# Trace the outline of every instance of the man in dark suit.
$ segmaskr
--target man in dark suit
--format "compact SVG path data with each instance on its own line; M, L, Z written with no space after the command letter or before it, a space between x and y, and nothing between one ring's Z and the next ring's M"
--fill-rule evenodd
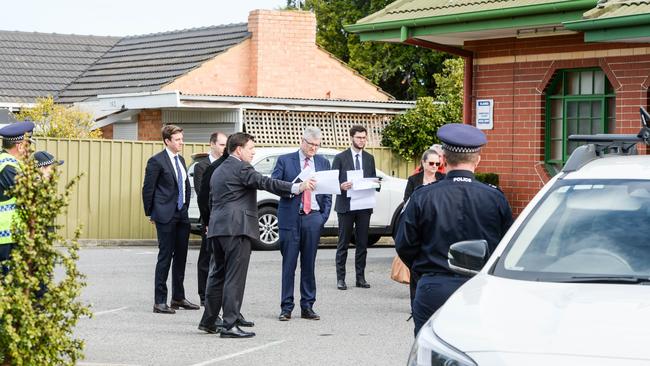
M175 314L175 309L182 308L190 310L195 310L200 308L186 299L183 286L190 228L188 213L188 209L190 198L190 186L184 159L179 154L183 146L183 129L173 125L167 125L162 128L162 138L166 147L163 151L151 157L147 163L142 191L143 202L145 215L156 225L159 249L155 273L155 295L153 313ZM167 305L167 280L170 264L172 268L172 288L171 307Z
M215 334L221 332L221 338L240 338L253 337L255 333L241 330L237 323L242 303L251 249L251 240L259 240L259 230L257 206L257 189L263 189L278 195L298 194L307 189L313 190L316 182L311 179L301 183L284 182L263 176L250 165L255 153L253 136L245 133L237 133L230 136L228 143L228 151L230 155L213 173L211 179L211 212L207 235L211 245L214 263L207 281L205 310L198 329ZM218 328L216 323L223 305L223 328Z
M352 189L352 182L347 179L347 170L363 170L363 178L376 177L375 158L364 150L367 140L367 131L365 127L356 124L350 128L351 147L336 155L333 161L332 169L339 170L339 181L341 185L341 194L336 196L335 209L338 217L339 231L336 258L337 286L338 290L347 290L345 279L348 248L353 234L353 226L356 247L355 254L356 287L365 288L371 288L365 278L365 271L370 219L373 209L351 210L347 190Z
M201 194L201 190L204 173L211 163L219 159L223 154L225 150L227 137L223 132L216 131L210 135L210 152L207 158L202 160L195 165L193 178L194 182L194 186L197 196L197 201ZM205 295L205 288L209 269L210 253L205 232L208 225L204 225L201 234L201 245L197 262L197 276L198 292L202 306L204 305ZM207 175L205 180L209 181L211 175Z
M312 308L316 297L315 262L321 231L329 216L331 205L331 194L316 194L311 191L306 191L299 195L288 195L281 197L278 207L278 219L280 248L283 259L282 264L282 284L280 321L289 321L294 305L294 280L298 257L300 254L301 272L300 281L301 305L301 318L319 321L320 317ZM325 158L316 154L321 142L322 135L320 130L316 127L307 127L304 131L299 151L280 156L272 174L272 178L290 182L294 181L303 170L310 169L315 171L330 170L330 162Z

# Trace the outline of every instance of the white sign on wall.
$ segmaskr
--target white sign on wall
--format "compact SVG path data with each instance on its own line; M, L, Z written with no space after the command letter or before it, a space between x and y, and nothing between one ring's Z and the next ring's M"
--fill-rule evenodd
M493 129L493 108L494 104L493 99L477 99L476 102L476 127L484 130Z

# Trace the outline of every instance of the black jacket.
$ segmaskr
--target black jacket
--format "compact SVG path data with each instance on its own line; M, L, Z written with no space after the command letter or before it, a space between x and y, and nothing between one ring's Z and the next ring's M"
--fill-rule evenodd
M219 158L210 164L209 164L203 173L200 182L200 187L197 193L197 202L199 209L202 223L206 228L210 219L210 180L214 171L230 155L226 152ZM195 189L196 187L196 174L195 176Z
M176 207L178 199L178 183L174 171L175 169L165 149L149 159L146 166L142 192L143 203L145 215L150 217L153 221L164 224L170 222L176 211ZM189 178L186 174L185 185L185 196L183 208L181 210L181 216L189 222L187 210L189 206L191 190ZM179 155L180 164L182 169L186 172L185 160Z
M414 190L423 184L423 179L424 173L425 172L421 171L409 177L407 181L407 185L405 189L403 201L406 202L410 197ZM445 174L436 171L435 175L436 181L444 179Z
M356 169L355 168L350 147L344 151L336 155L332 164L332 170L339 170L339 182L343 183L347 181L347 171ZM377 177L374 158L374 156L362 149L361 164L364 178ZM341 194L336 196L335 207L335 211L338 213L345 213L350 211L350 199L347 195L347 191L342 191Z

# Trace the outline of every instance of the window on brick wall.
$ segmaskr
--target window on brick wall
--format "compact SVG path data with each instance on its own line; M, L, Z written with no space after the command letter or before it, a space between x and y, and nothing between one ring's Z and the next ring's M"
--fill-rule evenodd
M572 152L583 143L573 142L568 142L568 136L575 134L592 134L613 132L615 128L615 95L612 87L603 71L597 68L591 69L580 69L560 70L552 81L546 97L546 120L545 159L547 163L557 167L563 165Z

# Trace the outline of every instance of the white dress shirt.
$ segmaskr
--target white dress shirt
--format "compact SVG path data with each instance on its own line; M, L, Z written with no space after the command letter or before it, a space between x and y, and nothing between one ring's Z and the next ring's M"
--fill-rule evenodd
M183 204L185 204L185 185L186 183L187 173L179 156L178 162L182 176L182 190L183 194L182 196ZM167 154L171 161L175 178L178 180L176 165L176 159L175 157L179 155L171 152L168 148L165 148Z

